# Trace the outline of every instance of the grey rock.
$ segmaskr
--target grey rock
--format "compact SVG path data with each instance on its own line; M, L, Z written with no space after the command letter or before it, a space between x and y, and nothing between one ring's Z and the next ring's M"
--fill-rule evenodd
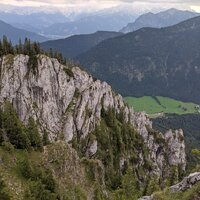
M152 196L145 196L138 199L139 200L153 200Z
M86 156L90 158L91 157L96 154L97 150L97 140L92 140L94 141L90 141L87 148Z
M186 166L185 151L185 146L183 138L183 133L181 130L173 132L169 131L164 135L159 132L157 136L150 134L148 129L152 129L152 123L146 113L143 112L139 113L135 112L124 103L122 96L113 92L111 87L106 82L102 82L98 80L94 80L89 74L77 67L70 68L69 66L63 66L56 60L43 55L38 55L38 69L36 74L29 72L28 63L29 57L24 55L18 55L13 58L13 62L7 62L7 55L0 59L1 70L0 85L0 106L6 101L11 102L16 110L21 120L26 124L30 115L41 124L40 130L46 129L49 133L49 139L52 141L60 140L62 138L67 142L71 141L77 135L83 138L87 137L89 133L92 133L101 120L101 111L103 107L106 110L113 108L116 113L123 112L126 122L129 122L143 138L145 144L149 151L149 160L152 166L152 172L160 177L169 168L169 164L175 166L180 166L184 171ZM85 148L86 156L90 157L96 154L98 148L98 144L96 140L91 140ZM137 163L138 167L144 164L144 159L142 153L138 152L140 159ZM125 160L131 156L122 157L119 164L122 171ZM165 141L166 145L163 145L156 140L156 136ZM66 71L72 71L69 73Z
M175 185L170 187L171 192L175 193L176 192L184 191L188 189L192 188L193 185L200 181L200 172L196 172L189 175L189 176L184 178L181 182Z

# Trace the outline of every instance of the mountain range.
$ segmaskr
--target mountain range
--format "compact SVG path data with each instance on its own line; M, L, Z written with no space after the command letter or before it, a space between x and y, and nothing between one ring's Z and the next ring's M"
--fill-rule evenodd
M105 9L88 13L87 12L83 13L71 14L66 13L64 14L58 12L52 13L39 12L28 14L21 14L9 12L0 12L0 19L13 26L20 28L43 35L52 39L58 39L68 37L77 34L88 34L93 33L97 31L117 31L127 24L129 22L134 20L141 13L138 11L132 12L132 8L120 8L116 7L116 8Z
M42 32L43 29L55 23L60 23L65 22L69 20L66 16L61 13L55 12L57 13L51 13L39 12L27 14L21 14L10 12L0 12L0 20L1 20L13 26L18 28L27 30L28 31L38 33L38 34Z
M72 58L77 56L95 46L104 40L122 35L122 33L117 32L99 31L97 32L92 34L88 34L76 35L69 37L65 39L54 40L48 41L41 43L41 47L46 50L49 51L50 47L51 48L60 52L67 58Z
M196 17L170 27L156 29L158 28L145 28L117 37L111 39L105 40L85 53L77 57L81 64L91 73L95 76L110 83L114 88L115 90L120 92L125 96L166 96L186 101L200 102L200 64L200 40L199 36L200 32L200 17Z
M0 20L0 38L2 39L4 35L14 44L17 44L19 41L20 38L22 41L26 38L28 38L32 40L32 41L36 41L40 42L48 40L46 37L42 36L32 32L27 31L22 29L16 28Z
M1 43L0 56L0 182L0 200L7 200L110 200L181 200L198 200L200 196L200 172L191 173L188 177L189 172L197 171L200 158L200 150L194 148L199 148L199 119L199 114L181 116L169 115L151 121L148 115L144 112L137 112L128 105L118 91L127 96L159 95L199 102L200 98L200 17L196 17L167 28L143 28L127 34L117 32L99 31L92 34L82 35L77 35L64 39L37 44L28 41L23 44L13 46L5 40ZM0 30L15 44L19 38L28 37L32 40L41 41L45 38L34 33L22 30L0 21ZM65 56L73 58L82 63L89 73L80 68L77 64L66 60L57 52L45 52L41 47L45 49L51 48L63 51ZM151 97L162 107L167 107L161 101L161 97ZM180 110L187 110L186 104L175 101ZM194 110L198 111L200 106L192 104ZM112 84L115 90L108 84L104 80ZM186 144L185 139L183 129L186 133Z
M62 52L62 54L68 58L71 58L77 56L82 53L88 50L102 41L106 39L111 38L115 36L119 36L120 34L116 32L117 33L105 31L98 31L98 32L90 34L84 34L74 35L64 39L47 41L47 42L41 44L42 46L45 50L49 50L50 48L55 49L60 52ZM183 21L186 19L191 18L198 15L198 14L193 12L187 11L183 11L175 9L171 9L155 14L151 14L153 13L143 15L137 19L136 20L135 24L138 24L137 29L147 26L154 27L167 26L178 23L178 22ZM54 28L57 32L61 32L68 26L63 24L64 26L59 30L58 31L56 27ZM153 20L151 17L151 21L148 15L153 15ZM70 22L72 27L74 22ZM81 25L83 21L79 20ZM57 24L52 25L57 27ZM71 30L73 33L73 26ZM51 30L48 31L51 32ZM78 29L77 32L79 32ZM76 26L75 29L77 28ZM95 27L94 30L96 29ZM122 30L121 33L123 32Z
M87 17L79 19L75 21L62 23L57 23L50 26L44 29L42 33L45 35L51 35L57 37L64 37L73 35L78 34L88 34L93 33L97 31L117 31L122 27L129 21L133 19L133 17L128 14L127 15L125 14L119 15L119 13L109 13L105 14L101 14L91 15Z
M183 21L197 16L200 15L199 13L196 13L191 11L183 10L178 10L173 8L155 14L151 12L144 14L138 17L133 23L129 23L126 27L122 28L120 31L124 33L132 32L144 27L160 28L163 27L171 26L179 23Z

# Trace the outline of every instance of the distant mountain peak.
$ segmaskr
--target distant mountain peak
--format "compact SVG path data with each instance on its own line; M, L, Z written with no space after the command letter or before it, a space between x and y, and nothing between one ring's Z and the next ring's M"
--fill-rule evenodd
M12 43L15 44L19 42L19 39L24 40L26 38L28 38L34 41L40 42L48 40L48 39L42 36L35 33L31 32L21 29L15 27L1 20L0 21L0 39L3 38L4 35L7 36L8 39L11 40Z
M186 20L197 16L200 15L199 13L197 13L190 11L184 10L180 10L173 8L157 13L154 13L150 12L140 16L133 23L129 23L127 26L120 30L121 32L126 33L134 31L144 27L160 28L174 25Z

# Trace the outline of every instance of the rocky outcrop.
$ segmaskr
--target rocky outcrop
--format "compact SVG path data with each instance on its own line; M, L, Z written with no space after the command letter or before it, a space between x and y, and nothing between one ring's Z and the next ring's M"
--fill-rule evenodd
M192 188L196 183L200 181L200 172L196 172L189 175L189 176L184 178L181 182L171 187L170 188L171 192L173 193L182 191L186 191L188 189Z
M24 55L18 55L12 58L13 60L8 62L8 55L0 59L1 66L0 81L1 85L0 90L0 103L2 106L5 101L11 102L16 110L21 120L26 123L31 115L37 121L40 126L41 135L44 129L49 132L49 139L52 141L63 139L67 142L71 141L74 137L84 138L94 131L100 122L102 109L106 111L111 107L118 114L122 113L124 117L125 122L130 123L142 137L145 145L148 149L148 158L151 163L151 167L154 174L161 176L164 170L168 169L169 165L176 166L180 166L184 171L185 167L185 147L183 138L183 134L181 130L174 133L171 130L164 135L160 133L152 134L152 124L148 117L145 113L137 113L124 104L122 96L114 93L111 87L106 82L102 82L98 80L94 80L89 74L77 67L63 66L56 60L43 55L38 55L38 65L34 74L28 65L29 57ZM98 141L92 138L86 146L86 157L92 157L98 150ZM141 153L137 166L144 165L144 159ZM123 167L125 160L122 156L119 166Z
M153 197L149 196L145 196L138 199L139 200L153 200Z
M170 193L186 192L184 191L191 189L193 186L199 182L200 182L200 172L197 172L193 173L186 177L180 182L175 185L174 185L169 188ZM156 194L152 194L151 196L144 196L138 199L139 200L152 200L157 199L156 196ZM192 199L199 199L198 197L199 193L196 197L197 198L193 197ZM171 194L171 195L172 196L174 194ZM194 193L195 195L195 192Z
M167 151L169 164L173 166L173 165L177 165L177 164L181 166L184 171L186 162L186 157L182 152L186 151L185 150L184 137L183 131L181 129L173 132L172 130L167 131L165 134L165 138L167 142Z

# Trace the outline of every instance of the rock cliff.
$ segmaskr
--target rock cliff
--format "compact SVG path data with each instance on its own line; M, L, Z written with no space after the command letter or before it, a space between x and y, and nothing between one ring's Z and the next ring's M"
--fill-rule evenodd
M114 137L119 137L116 132L122 135L121 127L123 123L128 125L137 133L136 138L140 137L142 142L137 148L137 151L126 148L121 155L117 154L118 162L121 172L124 167L131 159L133 152L136 154L135 168L143 167L149 172L143 176L148 176L148 173L164 179L169 176L171 167L175 167L184 171L186 163L185 154L184 136L181 130L173 132L169 131L165 134L155 132L152 128L152 124L148 117L145 113L136 113L124 103L122 96L116 94L108 84L94 79L88 74L78 67L71 64L67 66L63 66L55 59L42 55L37 55L37 64L35 68L29 66L29 56L21 55L14 56L8 55L0 58L0 103L2 107L5 101L10 101L16 110L20 119L26 124L30 116L39 124L41 134L48 130L50 142L59 140L63 140L68 143L72 143L75 138L79 138L78 143L86 138L90 137L87 143L82 145L85 149L84 153L86 157L91 158L99 151L101 140L106 140L105 134L97 138L94 133L97 128L100 127L102 122L107 120L102 119L102 113L108 113L111 109L115 116L122 116L122 120L118 120L120 131L114 131ZM111 124L110 128L108 127L104 130L109 130L114 127ZM132 144L130 140L121 144L128 143ZM141 178L139 171L136 175ZM97 155L96 159L102 160ZM140 148L144 146L145 150ZM90 136L93 132L93 137Z
M198 186L200 179L200 172L196 172L191 174L186 177L180 182L175 185L171 186L168 191L164 191L162 196L158 195L158 193L153 194L150 196L144 196L138 199L139 200L152 200L157 199L159 200L165 198L163 199L167 199L167 195L169 195L169 199L173 199L173 195L176 199L181 199L181 196L179 197L176 195L178 194L185 198L188 199L199 199L199 186ZM189 192L189 195L186 193ZM193 190L192 192L190 191Z

